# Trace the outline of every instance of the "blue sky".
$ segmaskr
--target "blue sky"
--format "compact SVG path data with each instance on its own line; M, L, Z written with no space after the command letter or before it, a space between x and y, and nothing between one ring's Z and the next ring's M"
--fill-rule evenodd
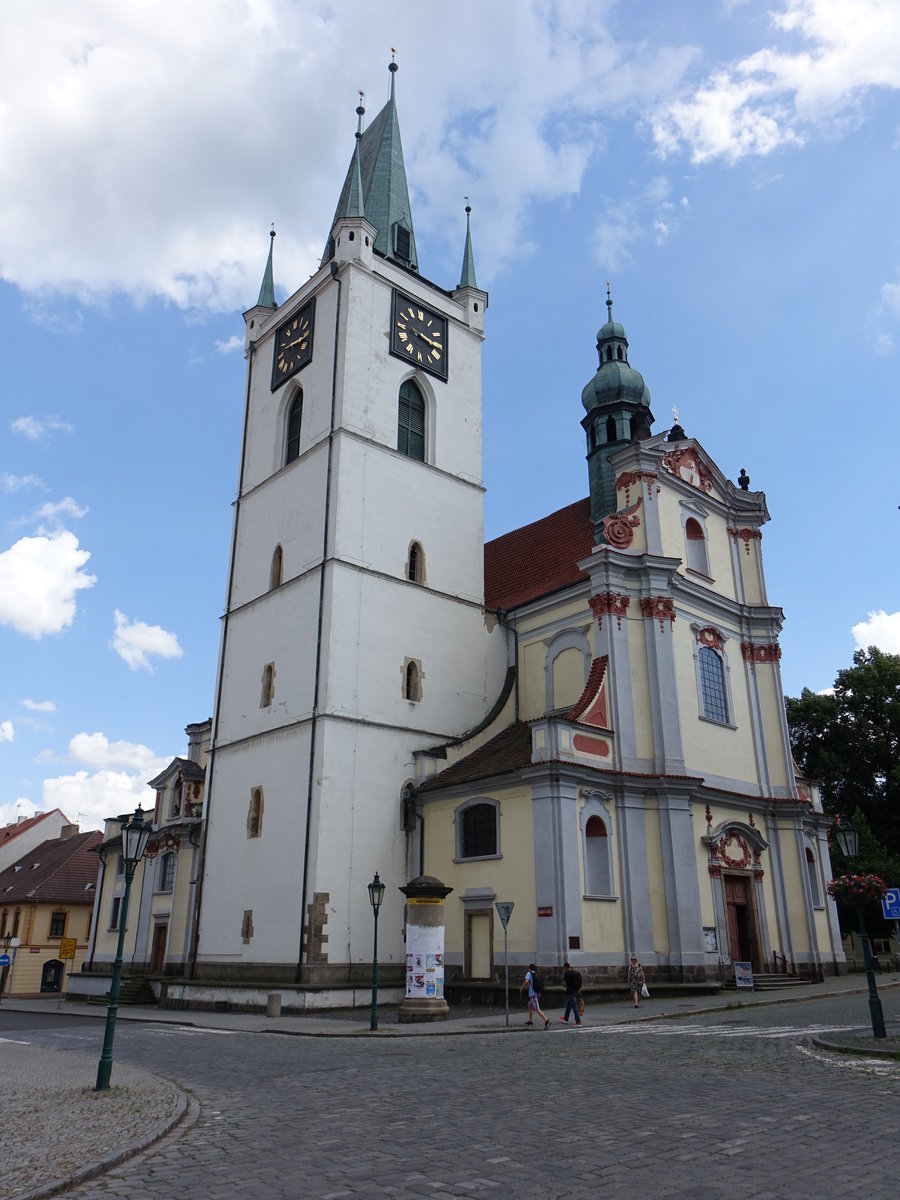
M896 464L900 267L897 203L900 159L900 7L893 0L667 3L469 2L399 11L381 0L197 0L193 3L38 0L6 11L0 54L0 312L4 333L0 473L0 822L56 805L87 828L151 795L144 783L187 744L182 727L211 713L243 410L243 311L255 303L274 220L276 289L283 299L315 270L353 145L358 88L372 118L386 99L391 46L398 48L398 101L421 273L448 288L458 282L468 195L479 284L491 292L484 357L484 470L488 537L535 519L587 493L580 392L596 368L595 332L605 318L605 280L652 396L657 431L678 417L733 480L744 466L770 503L763 543L770 602L785 608L782 671L786 694L827 688L860 644L900 653Z

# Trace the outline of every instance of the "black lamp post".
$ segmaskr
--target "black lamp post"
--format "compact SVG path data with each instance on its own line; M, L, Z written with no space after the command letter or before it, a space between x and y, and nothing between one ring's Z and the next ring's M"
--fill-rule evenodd
M124 942L130 889L137 865L144 855L152 829L151 822L143 820L142 810L138 805L133 816L120 818L124 869L124 890L119 913L119 928L116 959L114 963L111 981L103 1047L99 1063L95 1090L105 1090L109 1088L112 1065L112 1051L120 990Z
M864 907L865 901L856 899L855 906L857 911L859 930L863 951L864 962L868 988L868 998L874 1039L882 1039L887 1038L882 1007L877 991L874 972L874 966L865 919ZM842 818L833 828L841 851L852 866L858 857L859 835L848 818Z
M367 886L370 900L374 915L374 928L373 951L371 1016L370 1023L370 1030L377 1030L377 998L378 976L377 945L377 924L380 907L384 896L385 886L380 880L378 873L376 872L372 882Z

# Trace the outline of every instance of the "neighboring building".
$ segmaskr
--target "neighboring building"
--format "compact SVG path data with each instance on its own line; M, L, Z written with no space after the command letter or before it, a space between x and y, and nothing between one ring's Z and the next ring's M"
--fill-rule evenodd
M176 758L148 784L156 793L154 809L144 817L153 821L153 829L144 858L138 864L130 891L123 954L124 976L149 977L154 993L158 996L162 976L182 976L194 930L196 877L202 824L201 817L211 721L186 726L188 745L187 758ZM70 996L106 993L116 953L125 880L120 825L133 814L108 819L97 849L100 859L96 904L91 925L89 946L82 975L71 983Z
M45 841L59 837L64 827L70 826L71 822L57 807L48 812L39 812L30 817L21 817L15 822L0 828L0 872Z
M629 362L625 330L610 317L598 334L599 368L583 394L589 497L485 546L483 538L481 351L487 295L477 287L468 219L459 285L447 291L420 274L398 123L392 62L390 100L356 143L320 269L280 306L275 302L271 245L258 303L246 313L246 414L209 761L197 936L180 999L258 1004L275 985L289 1006L353 1003L371 978L372 918L366 887L376 870L388 885L379 922L380 982L402 986L406 963L401 885L425 870L454 888L446 905L447 981L498 978L496 899L517 902L510 928L511 962L556 968L568 957L587 977L622 979L632 949L655 976L674 981L716 981L735 957L764 970L778 954L811 977L844 964L833 909L823 897L830 873L823 815L813 793L799 792L790 756L779 668L782 614L766 597L760 530L768 518L764 495L727 479L700 444L677 426L654 436L648 388Z
M96 890L97 863L95 851L102 837L99 832L79 834L77 826L65 825L57 838L43 841L23 857L0 873L0 940L11 934L13 961L6 973L4 994L23 997L64 993L69 976L80 969L86 953ZM61 957L63 939L75 939L74 959Z

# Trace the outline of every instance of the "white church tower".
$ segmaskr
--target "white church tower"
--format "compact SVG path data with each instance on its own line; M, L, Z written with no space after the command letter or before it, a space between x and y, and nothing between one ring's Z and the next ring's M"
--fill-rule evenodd
M207 798L197 937L189 970L195 980L224 980L243 987L298 986L319 992L316 1003L349 1003L346 987L370 980L373 920L366 887L376 870L387 887L379 922L379 955L384 982L400 984L405 970L402 887L420 868L413 753L476 727L501 691L507 663L505 634L484 613L481 358L486 294L477 288L468 226L460 285L449 292L420 275L395 99L395 63L391 62L390 100L364 132L360 107L356 144L320 269L281 305L276 307L271 248L258 303L245 314L247 371L244 431L221 644Z

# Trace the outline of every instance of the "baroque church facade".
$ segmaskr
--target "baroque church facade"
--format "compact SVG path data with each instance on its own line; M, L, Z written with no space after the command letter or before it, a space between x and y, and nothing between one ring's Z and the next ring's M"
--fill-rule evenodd
M445 290L420 271L400 137L392 62L389 101L357 139L319 271L283 303L276 304L271 246L258 303L245 314L247 374L243 440L205 792L202 835L183 997L201 1002L207 988L229 987L251 1004L277 984L287 1006L346 1004L371 980L373 919L366 887L376 871L388 887L379 920L379 970L383 984L402 989L406 968L403 885L424 873L453 889L445 904L446 983L490 981L502 973L497 901L514 901L509 960L554 971L567 958L590 980L621 979L632 951L653 979L716 982L735 960L770 970L775 954L812 979L844 962L828 881L827 825L814 787L795 778L779 674L781 611L767 600L760 531L769 518L764 495L725 478L703 446L678 426L654 434L648 388L629 360L628 339L611 310L597 337L598 369L582 394L589 491L587 498L485 545L483 525L481 356L488 296L477 286L468 218L459 284Z

